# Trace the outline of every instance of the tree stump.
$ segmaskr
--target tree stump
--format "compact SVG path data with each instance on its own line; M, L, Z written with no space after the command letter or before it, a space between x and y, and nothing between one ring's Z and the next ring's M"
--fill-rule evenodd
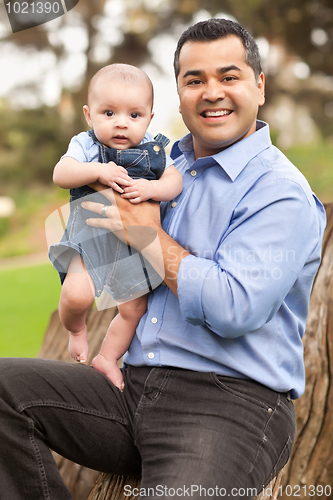
M309 314L304 341L304 352L307 382L304 395L295 402L297 421L297 433L291 458L283 470L255 500L274 500L278 497L284 500L295 497L301 500L319 497L323 500L333 498L333 424L333 326L333 203L326 205L327 221L323 244L322 262L316 277L311 297ZM134 497L124 496L124 486L139 487L139 480L107 474L99 474L72 463L56 455L56 459L65 483L72 492L74 500L134 500ZM53 312L39 357L71 361L67 350L68 334L61 324L57 312ZM99 312L95 309L91 310L88 319L88 333L90 349L89 363L98 352L108 326L117 311L113 308Z

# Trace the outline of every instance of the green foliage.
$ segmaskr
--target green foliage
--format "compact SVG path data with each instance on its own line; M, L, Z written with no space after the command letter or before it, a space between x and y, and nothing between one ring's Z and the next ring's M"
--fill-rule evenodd
M6 235L7 234L8 234L10 227L9 220L10 219L6 217L4 218L0 218L0 239Z
M19 357L35 357L39 351L51 312L57 308L60 291L60 281L56 272L49 263L38 266L0 271L0 356Z
M44 107L39 109L15 111L6 106L0 108L0 178L1 192L5 185L27 186L37 182L51 185L54 165L58 162L61 155L66 151L70 136L56 109Z
M47 245L45 233L45 221L50 214L58 207L67 203L69 198L68 191L60 189L54 186L49 187L38 184L24 189L22 187L7 189L6 194L14 199L16 208L14 214L10 217L6 219L0 219L0 259L24 255L27 254L45 252L45 257L47 254Z
M312 145L302 146L295 146L284 151L286 155L297 167L304 174L313 190L322 202L333 202L333 171L332 167L333 149L333 144L323 143L316 146Z

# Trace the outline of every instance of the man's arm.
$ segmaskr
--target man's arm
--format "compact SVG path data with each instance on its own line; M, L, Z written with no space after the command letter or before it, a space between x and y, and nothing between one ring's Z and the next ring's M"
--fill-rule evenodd
M155 226L154 229L156 230L157 236L156 240L147 247L140 253L148 260L158 273L160 268L163 273L164 271L164 281L173 293L178 297L177 287L178 289L178 276L179 268L183 259L191 254L187 251L172 238L160 227ZM162 254L163 268L161 264L160 251Z

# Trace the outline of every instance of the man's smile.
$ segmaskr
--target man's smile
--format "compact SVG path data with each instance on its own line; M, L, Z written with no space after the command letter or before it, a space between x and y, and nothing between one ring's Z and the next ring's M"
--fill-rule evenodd
M222 110L205 110L201 113L199 114L205 118L215 117L219 117L229 115L234 111L231 110L224 109Z

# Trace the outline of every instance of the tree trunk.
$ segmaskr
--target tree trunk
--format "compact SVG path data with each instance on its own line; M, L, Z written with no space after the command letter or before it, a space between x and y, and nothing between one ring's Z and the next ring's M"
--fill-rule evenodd
M315 498L328 499L333 497L333 423L333 362L333 269L333 203L326 206L327 224L324 237L322 262L315 281L311 297L310 308L306 331L304 338L304 352L307 382L304 395L295 402L297 421L297 433L292 457L280 475L266 490L266 494L258 495L257 500L275 500L277 496L283 500L295 497L301 500ZM74 500L92 500L130 500L135 497L124 496L123 485L130 485L132 490L140 485L138 479L102 474L98 477L98 473L72 463L59 456L55 455L61 473L65 483L72 492ZM57 312L53 312L39 357L71 361L67 350L68 334L60 323ZM90 349L88 364L97 353L108 326L117 310L109 309L99 312L93 308L88 317L88 334ZM97 480L92 491L92 485Z

